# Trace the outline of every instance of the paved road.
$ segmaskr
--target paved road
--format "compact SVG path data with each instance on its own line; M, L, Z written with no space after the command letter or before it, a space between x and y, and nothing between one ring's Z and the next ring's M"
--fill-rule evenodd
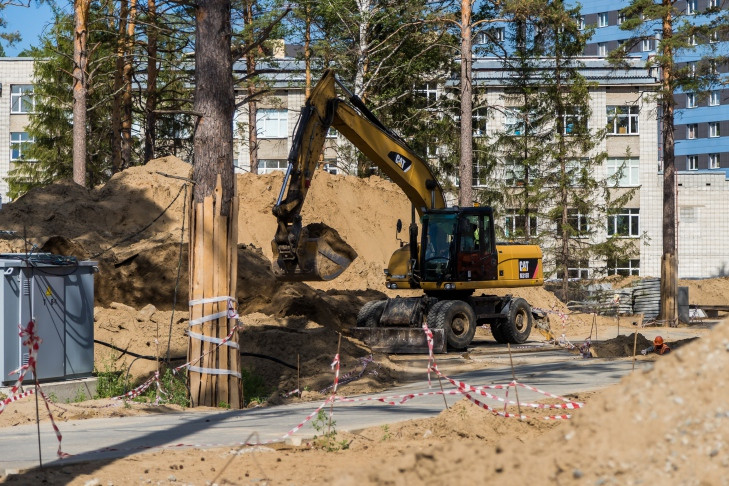
M280 438L316 408L316 402L255 409L214 412L197 412L83 420L62 422L60 426L63 436L63 451L73 455L62 462L97 460L107 460L161 447L176 445L199 446L233 446L246 441L265 441ZM520 382L560 395L598 389L619 381L621 377L631 372L632 361L580 360L559 351L549 351L514 357L516 372ZM444 407L442 396L435 395L413 399L400 406L390 406L374 401L336 404L335 409L336 429L341 430L353 430L395 422L437 415ZM38 465L37 431L35 424L0 429L0 472L27 469ZM473 385L484 385L509 382L511 378L511 368L505 367L487 368L458 375L457 378ZM49 464L55 460L57 442L49 423L41 423L42 452L44 463ZM426 381L398 387L374 396L428 392ZM520 388L520 401L528 401L544 398ZM297 437L310 437L316 433L309 423L297 433ZM455 403L461 396L447 396L448 403ZM648 362L638 362L637 367L651 366Z

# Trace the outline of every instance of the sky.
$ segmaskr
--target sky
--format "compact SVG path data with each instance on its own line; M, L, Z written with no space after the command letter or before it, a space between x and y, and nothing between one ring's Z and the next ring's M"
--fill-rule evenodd
M13 46L3 45L7 56L11 57L16 56L23 50L31 46L38 44L38 38L41 34L45 26L51 21L52 15L51 9L47 4L37 5L36 1L32 0L30 7L24 7L9 5L3 10L2 14L7 22L6 31L10 32L17 31L21 34L22 40Z

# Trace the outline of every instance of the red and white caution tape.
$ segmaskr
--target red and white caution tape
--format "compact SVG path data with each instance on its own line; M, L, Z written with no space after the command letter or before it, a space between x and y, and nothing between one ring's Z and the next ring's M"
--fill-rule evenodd
M18 379L11 389L11 396L3 400L0 404L0 414L4 411L6 405L35 393L36 388L42 397L58 441L58 446L57 455L62 458L68 456L62 450L62 435L56 424L49 406L49 401L47 397L43 392L38 381L36 370L37 366L38 353L42 340L35 332L36 323L31 319L25 328L19 326L22 345L28 348L28 361L18 369L11 372L10 375L19 374ZM35 388L21 393L17 394L28 371L34 375L35 383Z
M142 384L136 388L122 395L118 396L112 398L112 400L133 399L139 396L150 387L153 383L157 382L159 387L159 372L155 371L154 375L147 380Z

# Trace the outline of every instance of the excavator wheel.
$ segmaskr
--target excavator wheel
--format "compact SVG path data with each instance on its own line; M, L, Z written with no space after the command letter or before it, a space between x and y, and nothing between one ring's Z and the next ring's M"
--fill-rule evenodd
M385 299L381 301L371 301L366 303L360 310L357 317L357 327L366 327L373 328L378 327L380 319L382 315L387 302Z
M464 301L456 300L440 301L435 305L429 314L428 322L431 327L445 330L447 344L450 348L457 349L465 349L471 342L474 336L476 328L476 317L473 308ZM430 318L431 313L435 313L433 322Z
M499 321L490 323L490 328L492 335L497 343L502 344L506 344L507 340L503 333L503 328L507 325L504 323Z
M507 321L500 326L500 332L507 342L514 344L523 344L528 338L532 329L533 319L531 309L527 301L521 298L516 298L510 303Z

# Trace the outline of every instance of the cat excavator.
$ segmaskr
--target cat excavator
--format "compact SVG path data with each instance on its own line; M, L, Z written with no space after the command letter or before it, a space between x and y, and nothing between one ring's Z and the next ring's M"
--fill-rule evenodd
M487 206L467 207L447 207L444 192L428 164L399 137L380 122L375 115L328 70L314 88L302 110L294 135L283 184L273 211L277 219L277 229L272 244L274 260L272 267L277 278L284 281L315 281L330 280L340 275L357 256L355 250L341 239L336 231L321 223L303 226L300 213L331 128L337 130L366 156L392 181L402 189L412 203L411 218L407 238L393 254L385 271L385 284L388 289L422 289L422 294L415 297L397 297L368 302L361 308L353 334L377 350L392 352L421 352L426 344L422 326L424 322L433 330L436 352L465 348L471 343L478 325L488 324L496 341L500 343L524 343L529 336L535 319L541 321L544 315L532 309L526 300L508 295L476 294L487 289L538 286L543 285L542 252L538 246L525 244L504 244L496 242L493 209ZM346 100L337 96L337 85L346 96ZM398 219L396 232L402 231L402 222Z

